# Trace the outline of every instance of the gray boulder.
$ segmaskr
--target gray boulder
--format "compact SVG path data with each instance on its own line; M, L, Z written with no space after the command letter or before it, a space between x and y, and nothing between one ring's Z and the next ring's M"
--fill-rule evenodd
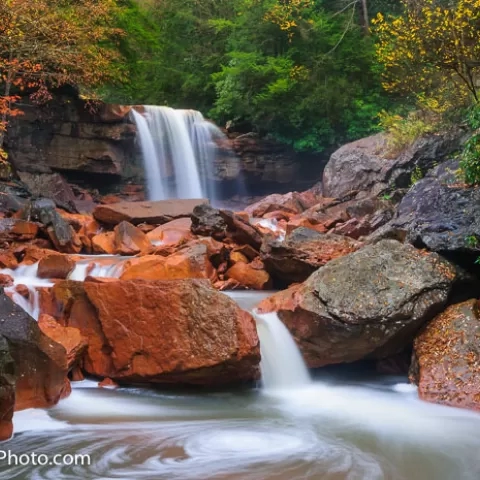
M295 338L309 366L314 367L354 361L366 358L384 358L398 353L411 343L418 329L444 308L456 277L455 267L438 255L420 252L410 245L391 240L384 240L351 254L331 261L314 273L302 284L276 294L260 303L260 312L276 311Z
M394 230L404 230L407 241L419 247L426 247L430 250L446 254L457 253L480 255L480 187L467 187L460 183L455 173L458 169L458 163L454 161L449 161L432 171L428 176L416 183L403 199L398 207L395 217L384 229L386 232Z
M391 189L406 188L410 186L412 173L417 169L424 173L431 169L438 163L442 162L446 157L459 148L464 134L460 131L452 131L444 134L433 134L418 139L410 146L398 154L393 155L389 153L388 141L387 136L383 133L361 139L343 146L332 154L323 174L323 195L327 197L340 198L354 191L369 191L376 195Z

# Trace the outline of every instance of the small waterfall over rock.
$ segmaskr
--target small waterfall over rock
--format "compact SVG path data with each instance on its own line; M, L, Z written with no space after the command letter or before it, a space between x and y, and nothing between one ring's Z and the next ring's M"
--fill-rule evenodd
M261 365L262 380L264 387L268 390L277 390L308 385L311 381L310 376L301 354L293 338L288 330L276 313L271 313L261 314L253 312L257 325L258 334L260 339L261 357Z
M208 198L213 201L216 197L213 179L216 159L219 151L219 145L225 137L219 128L205 119L200 112L192 110L177 110L162 106L144 106L144 113L132 110L133 118L136 123L143 155L149 195L150 200L159 200L171 198Z

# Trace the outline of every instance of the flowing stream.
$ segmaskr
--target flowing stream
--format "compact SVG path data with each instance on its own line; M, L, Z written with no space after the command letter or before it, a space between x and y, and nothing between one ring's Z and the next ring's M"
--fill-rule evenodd
M91 465L6 465L0 461L1 478L16 480L70 479L185 480L307 480L478 480L480 473L478 454L480 447L480 416L475 413L421 402L405 380L332 375L310 379L292 340L276 316L257 315L262 346L262 370L265 388L230 391L149 390L132 388L100 389L91 381L76 383L71 396L50 410L28 410L14 414L15 438L0 447L18 455L34 452L49 455L89 455ZM234 292L229 295L243 308L252 310L255 304L268 294L263 292Z

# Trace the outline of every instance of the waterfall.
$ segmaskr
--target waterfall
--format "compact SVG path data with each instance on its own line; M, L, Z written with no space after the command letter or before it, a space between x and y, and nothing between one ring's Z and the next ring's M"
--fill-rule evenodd
M224 136L220 129L210 122L205 120L200 112L192 110L176 110L168 107L154 106L144 106L144 114L132 110L133 118L137 126L144 162L150 200L158 200L170 198L215 198L214 178L215 162L218 152L217 142L221 141Z
M258 333L260 339L261 359L261 365L260 363L263 384L266 389L271 390L284 389L308 385L310 382L310 376L300 352L293 338L288 330L276 313L261 314L254 312L254 316L256 320Z

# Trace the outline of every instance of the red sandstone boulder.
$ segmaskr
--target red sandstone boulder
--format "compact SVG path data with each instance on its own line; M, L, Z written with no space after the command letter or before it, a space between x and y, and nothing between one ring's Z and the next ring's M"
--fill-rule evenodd
M167 200L147 202L122 202L109 205L100 205L96 207L93 214L97 221L110 225L116 225L122 221L126 221L135 225L142 223L161 224L166 223L174 219L184 217L190 217L195 206L204 203L208 203L208 200L202 199L177 199L175 200Z
M75 267L75 261L70 256L59 254L53 254L41 258L39 262L37 276L40 278L47 278L66 279Z
M18 284L15 289L18 294L27 299L30 297L30 292L29 287L23 284Z
M73 214L58 210L59 214L74 228L83 246L87 252L92 252L92 238L100 232L100 226L96 220L91 215L83 214Z
M95 253L104 254L115 254L115 241L114 243L115 236L115 232L106 232L95 235L92 239L92 248Z
M37 235L39 228L36 223L20 219L10 218L0 219L0 242L25 241L33 240Z
M271 279L269 274L264 269L256 269L251 265L241 261L239 261L227 270L226 274L228 278L235 280L239 284L250 289L259 290L263 290L271 288Z
M119 385L111 379L107 377L97 384L101 388L117 388Z
M0 286L4 287L8 287L13 285L14 284L14 280L13 279L10 275L4 274L0 274Z
M43 258L47 256L54 255L58 255L59 253L52 249L40 248L33 246L28 246L15 250L15 254L21 259L21 265L31 265L38 262Z
M120 278L124 280L140 279L151 280L185 279L190 278L204 278L215 279L215 271L209 259L208 250L207 246L199 243L188 247L177 252L167 257L155 255L149 255L128 260L125 264L123 272Z
M66 354L67 367L70 371L80 360L82 355L87 347L87 340L80 332L79 328L67 327L63 326L56 321L53 317L47 314L43 314L39 316L38 325L41 330L45 335L64 347Z
M414 345L414 359L411 369L410 376L412 381L418 384L418 390L420 398L426 401L443 404L456 407L480 410L480 369L478 365L478 361L480 354L480 318L478 301L473 299L450 307L431 321L415 340Z
M150 242L165 245L175 245L189 241L193 238L191 231L192 222L190 218L185 217L174 220L164 224L147 233L147 237Z
M0 268L6 268L13 269L17 268L18 264L18 263L17 259L13 253L14 252L2 252L4 253L0 253Z
M69 386L67 378L67 356L64 348L46 335L41 331L36 321L31 318L25 311L16 305L4 294L0 294L0 315L3 320L0 324L0 335L7 339L11 355L14 360L17 379L16 384L16 398L15 409L20 410L28 408L46 408L54 405L69 393Z
M116 254L125 255L133 255L141 253L145 253L151 250L152 245L145 233L133 225L125 221L123 221L117 225L114 230L114 236L113 240Z
M241 310L231 299L211 288L208 282L201 280L147 281L136 280L105 283L62 281L53 286L52 295L59 310L54 313L65 325L78 328L88 338L89 344L83 365L86 372L92 375L112 378L115 382L154 383L172 383L209 385L230 384L257 379L259 375L259 346L255 323L250 314Z

